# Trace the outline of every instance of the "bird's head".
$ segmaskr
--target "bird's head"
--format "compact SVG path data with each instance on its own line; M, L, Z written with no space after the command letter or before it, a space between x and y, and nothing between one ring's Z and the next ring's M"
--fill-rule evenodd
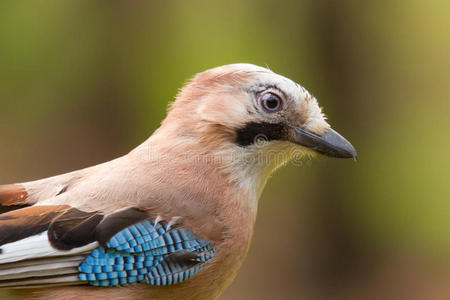
M306 152L316 152L328 156L342 158L355 158L357 154L354 148L349 142L330 127L316 99L306 89L289 79L273 72L269 69L249 64L232 64L211 69L198 74L181 90L171 107L167 118L163 123L162 128L181 138L202 141L205 148L216 150L234 146L242 148L251 148L260 143L282 142L291 144Z
M198 74L182 88L176 99L172 104L167 117L156 134L166 141L170 140L172 147L188 152L193 149L207 153L214 153L222 157L233 157L225 164L232 169L231 174L242 172L243 176L237 176L236 181L242 181L242 177L250 177L256 173L262 183L272 171L292 158L291 153L318 153L328 156L342 158L356 158L357 153L349 142L330 127L316 99L305 89L298 84L265 68L249 64L232 64L211 69ZM264 161L255 160L259 163L249 163L249 159L264 157ZM266 161L270 154L278 161ZM286 154L281 160L279 154ZM261 163L267 167L260 168Z

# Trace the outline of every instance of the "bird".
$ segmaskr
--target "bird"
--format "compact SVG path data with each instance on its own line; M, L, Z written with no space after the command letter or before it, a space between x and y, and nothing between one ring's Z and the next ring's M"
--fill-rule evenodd
M249 250L253 233L259 199L268 179L275 170L294 159L320 155L338 158L357 158L357 153L352 144L331 128L316 98L299 84L266 68L246 63L238 63L213 68L196 74L177 94L159 128L144 142L128 153L111 161L65 174L29 182L0 185L0 206L12 206L12 210L0 215L0 288L19 298L49 299L136 299L143 297L150 299L217 299L235 278Z

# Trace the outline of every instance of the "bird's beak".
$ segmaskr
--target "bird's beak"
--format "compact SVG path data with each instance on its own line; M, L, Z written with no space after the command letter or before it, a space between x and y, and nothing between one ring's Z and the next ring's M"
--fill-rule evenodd
M295 126L296 127L292 127L294 133L293 142L311 149L316 151L324 155L332 157L341 158L357 158L357 153L355 149L350 142L349 142L337 132L330 128L330 129L320 136Z

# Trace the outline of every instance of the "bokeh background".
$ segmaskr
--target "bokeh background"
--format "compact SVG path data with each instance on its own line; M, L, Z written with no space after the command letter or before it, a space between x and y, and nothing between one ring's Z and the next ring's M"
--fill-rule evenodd
M266 66L301 83L315 95L324 107L332 125L352 141L359 153L359 161L320 159L306 162L302 167L290 166L279 171L269 182L261 200L254 240L247 260L236 280L221 298L225 300L280 299L450 299L450 87L450 2L446 0L315 1L311 0L281 1L86 1L62 1L56 0L4 1L0 5L0 182L7 183L32 180L93 165L124 154L149 136L165 115L166 107L182 84L196 72L227 63L248 62Z

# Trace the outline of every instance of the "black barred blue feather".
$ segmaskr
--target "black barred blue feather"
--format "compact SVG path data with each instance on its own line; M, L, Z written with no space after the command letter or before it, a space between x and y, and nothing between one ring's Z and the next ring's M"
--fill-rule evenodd
M168 285L178 283L188 279L204 267L204 263L211 259L215 251L212 243L198 238L191 232L183 228L172 228L165 222L157 222L146 220L130 226L117 233L109 239L104 247L98 247L90 253L78 267L80 280L86 281L95 286L116 286L139 282L146 282L152 285Z
M194 257L191 255L196 253L191 252L190 253L186 250L182 250L174 259L165 259L158 265L151 269L150 273L146 275L146 283L153 285L166 285L175 284L181 282L190 278L196 273L201 270L205 266L200 262L205 262L212 258L213 253L214 255L215 249L213 248L201 254ZM183 257L182 251L188 256L192 256L188 260L180 260L177 258Z

